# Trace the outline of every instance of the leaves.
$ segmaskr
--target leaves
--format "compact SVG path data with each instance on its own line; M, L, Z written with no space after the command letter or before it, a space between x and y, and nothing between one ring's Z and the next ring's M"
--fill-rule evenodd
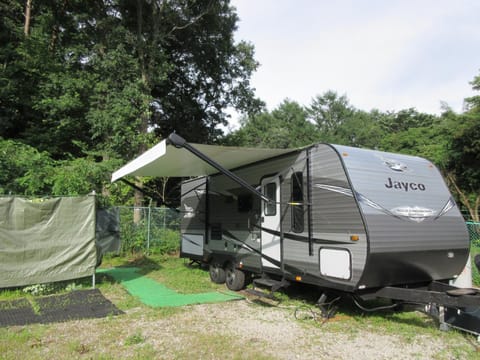
M315 142L315 129L314 125L307 121L307 115L305 110L296 102L285 100L279 107L270 113L266 112L256 115L244 120L242 128L225 139L225 142L234 145L239 145L255 147L278 148L292 148L304 146Z

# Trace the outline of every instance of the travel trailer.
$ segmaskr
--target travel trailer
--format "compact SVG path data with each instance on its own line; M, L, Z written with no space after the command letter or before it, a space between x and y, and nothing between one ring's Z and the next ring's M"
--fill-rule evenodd
M182 183L181 214L181 256L207 264L212 282L225 283L230 290L241 290L252 277L257 283L279 288L295 281L314 285L325 291L318 303L324 302L329 293L349 294L359 301L385 297L399 303L406 302L445 306L452 318L440 320L457 324L463 309L480 308L480 293L472 289L460 289L448 284L461 274L469 258L469 237L464 220L438 169L428 160L417 157L329 144L316 144L299 149L280 150L235 148L189 144L177 134L171 134L169 138L114 173L112 182L127 175L172 176L190 176ZM467 330L479 334L480 324L475 320L476 324Z

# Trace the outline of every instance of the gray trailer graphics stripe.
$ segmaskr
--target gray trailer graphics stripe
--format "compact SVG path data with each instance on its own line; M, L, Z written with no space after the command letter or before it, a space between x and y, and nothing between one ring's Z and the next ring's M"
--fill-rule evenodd
M279 261L268 256L264 254L260 251L250 246L243 241L239 239L234 235L228 231L223 229L222 234L224 235L234 242L240 243L242 247L261 256L263 258L267 260L277 266L280 267L281 265L280 261Z
M283 232L283 237L291 240L305 242L309 243L309 240L308 236L294 235L296 234L287 233ZM312 241L316 243L323 244L345 244L346 242L331 240L324 239L312 238ZM281 237L281 232L266 228L262 227L254 226L257 228L270 234Z
M450 197L446 203L438 213L434 210L420 207L400 207L390 210L385 208L357 192L354 192L358 201L368 206L378 210L386 214L401 220L410 220L416 222L421 222L428 219L435 221L436 220L445 214L455 206L454 200ZM346 196L353 197L353 191L347 188L323 184L313 184L317 188L342 194Z
M284 269L291 274L301 274L315 280L318 286L323 286L344 291L351 291L353 290L350 285L341 284L329 281L322 277L312 273L288 264L283 264ZM248 245L243 241L237 238L232 234L225 230L221 232L232 241L239 243L243 247L248 250L255 253L277 266L281 267L281 262L268 256L264 254L260 251Z

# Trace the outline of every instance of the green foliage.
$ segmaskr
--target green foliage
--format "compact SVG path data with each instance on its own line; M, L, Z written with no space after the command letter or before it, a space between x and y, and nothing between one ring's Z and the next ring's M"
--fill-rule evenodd
M172 254L177 253L180 248L179 216L177 212L164 208L121 208L120 215L120 234L122 246L119 254L124 256L129 255L153 254L157 255ZM140 219L136 222L133 221L134 217L134 212L137 212L136 216Z
M92 286L91 285L91 276L83 278L72 280L68 280L50 283L36 284L30 285L22 288L21 291L25 294L36 296L40 296L47 295L55 293L64 292L68 292Z
M293 148L307 145L315 142L315 128L307 119L305 110L296 102L286 100L270 113L264 112L244 120L241 129L225 138L225 143L232 145L238 145L254 147L277 148Z
M336 92L329 90L320 96L316 96L312 101L311 105L307 109L308 116L311 121L316 124L317 130L321 136L322 141L331 142L335 142L337 138L337 132L339 127L340 127L352 117L354 113L354 108L350 105L346 95L339 96Z
M150 254L161 254L159 255L168 254L173 254L177 253L180 249L180 233L178 230L164 229L154 229L151 242L150 249Z
M53 161L46 152L40 152L31 146L10 140L4 140L0 138L0 163L2 167L2 171L0 171L0 194L21 194L25 195L40 194L45 194L49 192L49 188L51 184L51 178L53 170Z
M463 205L469 212L470 218L477 222L480 221L480 168L478 165L480 162L480 105L479 96L466 99L469 110L463 114L455 117L456 122L452 122L452 137L449 145L449 157L447 165L450 181L454 187L455 191ZM474 90L480 90L480 76L476 76L472 84Z
M95 157L93 154L82 158L55 161L45 152L40 152L31 146L18 142L0 139L0 161L2 168L0 175L0 194L8 194L34 196L57 195L81 195L96 192L101 202L105 205L116 203L128 202L132 194L131 188L124 184L110 184L110 175L112 171L120 166L123 161L116 159L103 160L99 157Z
M480 95L475 95L477 96L470 97L466 99L465 100L467 106L470 113L480 113ZM472 85L472 89L476 91L480 91L480 75L476 75L470 84Z
M109 183L109 176L112 170L115 166L119 166L119 161L101 161L97 162L91 157L79 158L71 160L59 161L56 166L52 178L53 185L52 190L52 195L77 195L86 194L94 191L100 195L105 186Z
M29 166L7 164L9 172L0 178L0 191L33 194L74 194L95 191L114 197L116 201L125 202L126 190L109 187L106 183L107 173L114 169L112 159L122 159L121 163L131 159L175 129L191 142L215 142L221 133L217 125L226 125L228 107L232 107L241 112L252 114L262 108L263 102L255 97L249 81L258 64L255 60L253 46L246 42L236 42L233 35L239 18L228 0L199 1L193 0L177 0L158 2L142 0L132 2L92 0L87 3L77 0L59 2L40 0L33 2L29 31L24 32L25 16L23 3L8 0L1 3L0 41L0 137L17 141L35 148L53 166Z
M472 193L480 194L480 163L480 112L472 111L461 116L459 115L450 145L450 161L449 166L455 173L458 180L458 184Z
M258 65L254 58L253 46L245 42L235 43L233 34L239 19L227 0L200 2L193 0L176 0L165 2L154 2L143 0L133 2L92 0L87 3L79 1L57 2L38 0L33 3L30 31L23 35L23 5L10 1L2 5L0 60L0 137L19 139L41 151L47 151L55 160L82 157L85 149L76 144L81 143L90 151L103 151L111 157L130 159L155 141L152 137L165 137L175 128L191 141L214 141L221 132L216 126L226 123L228 106L249 114L262 107L262 102L255 98L249 80Z
M357 147L364 147L373 149L378 148L382 140L385 136L385 132L381 127L379 121L384 115L375 110L369 113L359 110L354 110L340 125L336 127L334 133L329 135L327 134L325 139L334 143Z
M381 148L392 152L396 152L425 157L436 163L438 165L444 167L446 162L448 145L448 139L442 131L441 124L436 125L438 126L422 127L413 127L398 133L390 133L384 137L381 143Z
M472 281L475 287L480 287L480 273L474 262L475 256L480 254L480 222L471 222L467 222L467 226L470 238L470 254L472 265L471 263L472 275Z
M139 222L135 224L130 221L126 221L122 215L121 218L121 222L120 235L122 240L121 245L121 254L133 254L146 252L147 232L147 228L144 223L146 221ZM128 216L131 217L130 213Z

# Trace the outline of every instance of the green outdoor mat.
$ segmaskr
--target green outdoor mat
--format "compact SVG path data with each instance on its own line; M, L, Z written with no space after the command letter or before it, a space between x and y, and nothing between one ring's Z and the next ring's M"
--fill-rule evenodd
M106 274L112 277L123 285L131 295L139 298L144 304L154 307L171 307L188 305L193 304L221 302L225 301L242 299L243 297L233 293L226 293L214 292L191 294L181 294L166 287L162 284L137 272L140 269L133 267L121 267L123 268L101 269L97 269L97 273L101 273Z

